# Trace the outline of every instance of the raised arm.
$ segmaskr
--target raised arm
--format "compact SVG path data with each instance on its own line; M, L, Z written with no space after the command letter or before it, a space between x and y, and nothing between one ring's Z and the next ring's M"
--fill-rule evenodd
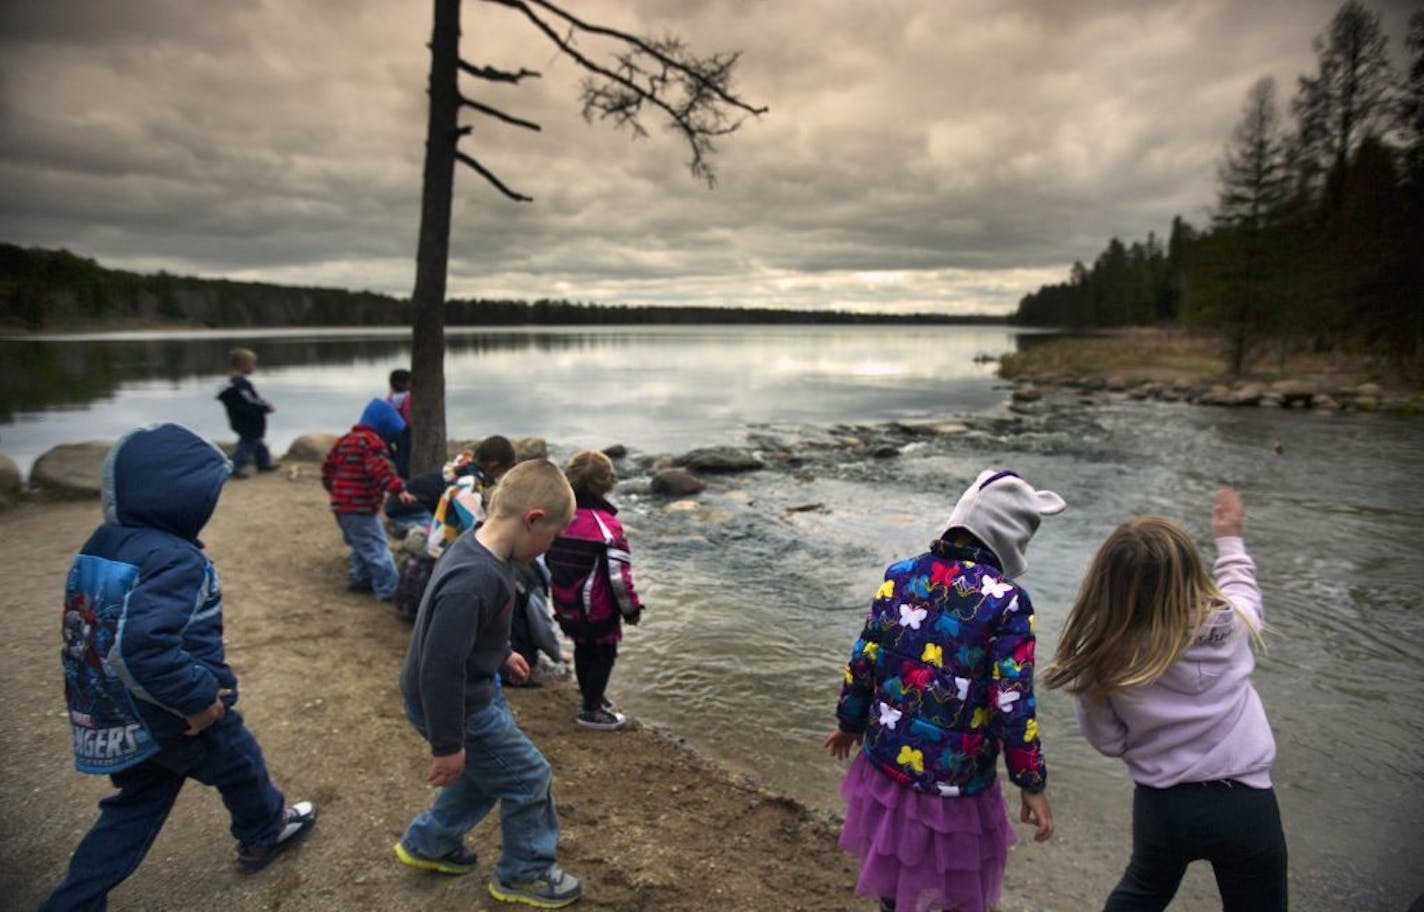
M1253 560L1246 552L1242 535L1244 511L1239 493L1231 489L1219 490L1212 511L1212 528L1218 554L1214 567L1215 584L1258 629L1263 622L1263 606Z

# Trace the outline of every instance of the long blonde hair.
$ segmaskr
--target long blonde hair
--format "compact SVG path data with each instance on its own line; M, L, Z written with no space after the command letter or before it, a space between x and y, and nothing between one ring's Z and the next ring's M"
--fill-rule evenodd
M1056 654L1045 673L1044 682L1048 688L1064 687L1075 694L1099 700L1120 689L1151 683L1161 676L1188 646L1213 610L1235 608L1211 579L1189 534L1176 521L1156 516L1138 516L1123 523L1107 537L1092 560L1070 614ZM1248 623L1253 637L1259 642L1257 630Z

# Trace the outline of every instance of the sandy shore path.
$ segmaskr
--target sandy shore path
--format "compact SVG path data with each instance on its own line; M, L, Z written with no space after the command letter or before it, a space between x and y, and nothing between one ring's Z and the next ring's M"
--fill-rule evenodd
M344 550L310 466L294 481L288 470L229 485L204 538L224 585L228 654L243 687L240 708L262 745L275 779L291 799L310 797L319 804L319 827L295 854L252 878L235 874L225 812L214 790L189 785L142 867L110 897L114 909L334 910L499 909L484 890L498 842L498 827L482 824L473 840L482 860L473 876L453 879L424 874L395 864L390 849L411 815L429 803L423 746L400 714L396 677L409 629L378 602L344 592ZM718 773L691 753L647 730L604 735L572 726L573 693L559 681L547 687L510 692L521 723L553 763L562 827L560 861L586 881L585 910L861 909L851 894L852 864L836 850L830 822ZM0 576L5 582L0 622L0 734L8 760L0 804L0 892L8 908L33 908L62 876L70 851L96 815L95 802L110 791L107 779L72 772L58 663L58 609L69 558L99 519L96 501L23 504L0 515Z

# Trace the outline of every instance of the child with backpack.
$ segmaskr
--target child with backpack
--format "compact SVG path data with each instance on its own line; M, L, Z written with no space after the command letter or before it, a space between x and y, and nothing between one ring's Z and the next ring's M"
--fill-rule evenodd
M616 659L624 621L635 626L640 620L643 606L634 587L628 543L615 506L605 499L617 483L617 474L610 458L602 452L587 450L575 453L563 469L575 493L577 508L574 518L555 541L544 559L552 577L551 588L555 617L564 633L574 642L574 665L582 702L575 719L578 727L609 732L624 727L627 719L605 695Z

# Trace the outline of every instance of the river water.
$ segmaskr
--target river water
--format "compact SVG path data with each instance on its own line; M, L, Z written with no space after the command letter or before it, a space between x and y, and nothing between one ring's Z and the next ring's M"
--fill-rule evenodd
M546 436L557 459L580 447L629 446L617 499L631 538L637 579L649 605L645 622L626 637L611 692L634 716L674 734L727 767L820 809L835 810L842 767L823 756L844 661L886 563L918 552L941 530L959 490L984 466L1008 466L1068 499L1069 511L1047 520L1030 548L1025 584L1037 607L1040 662L1050 657L1087 561L1103 535L1127 515L1149 511L1179 518L1209 546L1208 510L1215 488L1229 483L1244 494L1247 545L1258 565L1271 632L1254 678L1279 743L1274 773L1290 846L1292 898L1295 909L1404 909L1423 889L1424 762L1420 758L1424 557L1424 420L1381 415L1238 410L1067 397L1014 413L983 355L998 355L1027 341L1008 328L810 326L478 332L452 335L447 363L451 435ZM402 333L206 333L0 342L0 449L25 466L55 442L113 437L140 421L178 420L219 439L229 438L216 395L229 345L253 346L262 358L254 383L278 408L269 437L278 453L299 432L344 429L410 351ZM1077 734L1067 697L1039 692L1058 837L1033 857L1106 873L1076 894L1059 892L1062 909L1094 908L1126 859L1131 786L1120 763L1097 756ZM695 510L673 509L648 493L644 466L652 457L716 443L749 446L769 457L765 471L714 478ZM1174 909L1214 909L1209 876L1193 871Z

